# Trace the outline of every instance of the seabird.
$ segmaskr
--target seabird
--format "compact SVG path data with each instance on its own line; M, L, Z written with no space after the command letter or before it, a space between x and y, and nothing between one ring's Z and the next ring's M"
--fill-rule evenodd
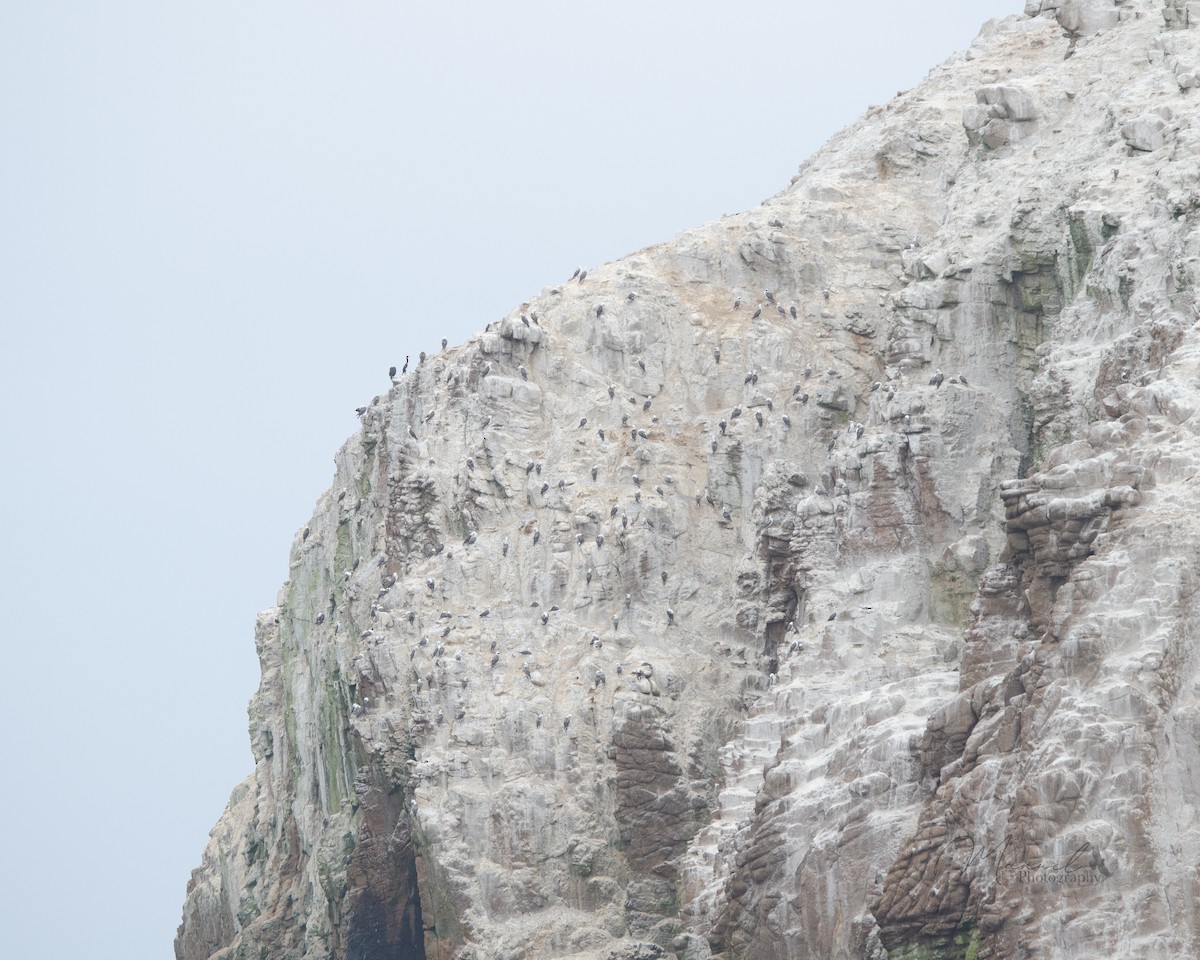
M441 345L442 349L446 349L448 342L447 338L442 338L441 343Z
M719 421L718 425L722 435L725 435L727 430L728 422L724 418Z
M745 375L744 380L744 384L750 384L754 380L756 376L756 372L752 370Z
M593 576L593 572L590 567L585 574L585 579L587 584L590 584Z
M427 357L426 353L422 350L419 354L419 363L424 363Z
M711 452L715 454L718 448L718 441L714 438L713 438L710 445L711 447ZM697 502L697 506L699 503L700 496L698 493L696 496Z
M585 269L580 271L578 278L578 282L581 283L585 280L588 271Z
M502 556L506 557L510 547L510 542L506 536L502 543Z
M408 623L411 624L415 621L416 614L415 610L409 610L406 615Z
M548 482L543 482L543 483L540 489L540 494L544 496L548 490L550 486Z
M628 414L622 414L622 427L626 427L628 424Z
M798 312L796 307L793 303L789 309L790 314L793 319L798 319Z
M411 439L417 440L418 438L411 424L408 429L408 433Z
M466 460L466 465L469 470L473 470L475 465L474 457L469 456Z
M598 470L598 466L593 466L591 470L591 476L594 482L597 478Z
M612 622L613 628L615 632L619 627L619 621L620 623L619 617L613 617Z
M585 536L583 533L576 533L576 539L577 545L581 545L584 542Z
M541 621L543 625L549 624L548 623L549 616L548 612L541 612Z
M489 616L491 611L489 606L479 613L479 618L485 618Z
M431 578L427 578L426 583L427 588L432 592L435 588L436 585L434 580Z
M595 309L595 314L597 318L603 315L605 308L603 304L599 304Z
M535 527L532 536L532 542L536 545L540 539L540 529Z
M525 468L527 475L531 473L534 469L535 463L532 459L528 459Z
M582 267L577 267L570 279L571 280L578 278L582 270Z
M673 623L675 618L675 613L672 609L668 607L666 611L668 618L669 623Z
M600 441L606 441L605 429L601 428L597 430Z
M664 570L661 573L661 579L663 584L665 585L668 579L668 572Z
M761 411L756 411L755 415L758 427L763 427L764 419Z
M790 428L791 424L790 418L788 415L784 414L781 419L786 428L787 427Z
M809 394L807 392L800 394L799 400L802 404L806 404L809 399Z
M536 727L540 728L542 726L544 718L542 713L537 713L535 721Z
M491 373L492 369L492 364L488 361L484 366L482 373L482 377L487 377Z
M518 364L518 372L523 380L528 380L528 375L527 370L523 364Z
M367 410L367 406L360 406L355 409L356 415L360 417L364 415Z
M578 427L582 428L586 426L588 422L586 416L580 419Z
M464 541L464 545L471 545L475 543L477 539L477 533L472 530L468 534Z
M317 617L315 621L318 626L324 623L325 617L325 613L320 613Z
M830 298L830 291L827 289L823 289L822 294L824 299L827 300Z
M527 678L531 678L531 671L529 666L527 663L522 665L522 670L524 674Z
M666 495L661 485L656 485L655 489L656 493L657 493L661 496Z
M638 365L644 373L646 369L645 364L643 359L639 357L637 360Z
M397 370L396 366L389 366L389 377L394 383L396 378Z
M651 408L652 400L653 399L649 398L644 401L643 406L643 411L647 411Z
M563 719L563 725L564 731L568 729L570 725L571 721L571 716L569 715Z
M964 387L969 386L968 382L964 375L960 373L958 376L960 382Z
M631 440L636 441L637 439L637 429L631 429Z
M761 316L762 311L761 306L757 306L751 318L752 320L757 319Z
M775 296L771 290L768 289L763 291L766 298L769 302L775 302Z
M408 355L406 355L405 361L402 368L401 373L406 373L409 365L410 359Z
M735 406L731 412L730 419L735 419L741 415L743 409L739 406Z
M648 439L648 433L643 429L639 429L636 431L638 437L642 439Z
M608 389L608 393L610 398L611 399L615 397L615 385L610 384Z
M787 313L784 308L782 304L777 303L776 306L777 313L783 316L787 316Z
M940 368L936 370L934 375L929 379L929 385L939 388L944 379L944 375Z
M604 538L603 534L598 534L595 539L597 547L603 547L605 538Z
M535 470L536 474L540 477L542 472L542 468L543 464L539 462L535 466Z
M722 516L725 521L731 521L731 514L728 508L724 507L722 511Z
M627 302L631 302L636 299L636 292L631 292L626 296Z
M782 221L777 217L776 217L769 220L768 225L772 227L780 228L784 227Z

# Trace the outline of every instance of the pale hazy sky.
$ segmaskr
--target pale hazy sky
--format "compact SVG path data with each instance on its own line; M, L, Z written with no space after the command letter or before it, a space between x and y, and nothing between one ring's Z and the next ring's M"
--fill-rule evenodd
M456 344L541 287L772 195L828 136L968 44L985 18L1021 12L1022 0L861 0L852 4L777 2L454 3L14 0L0 5L0 405L3 451L5 658L0 955L15 958L168 958L189 875L233 786L252 770L244 708L258 681L251 627L286 578L289 545L332 476L332 454L357 427L353 409L387 387L386 368L446 337Z

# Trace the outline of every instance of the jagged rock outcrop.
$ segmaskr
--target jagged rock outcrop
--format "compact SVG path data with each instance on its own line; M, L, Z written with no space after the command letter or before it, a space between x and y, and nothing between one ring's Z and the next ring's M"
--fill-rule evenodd
M836 137L772 200L542 291L466 343L428 358L365 408L361 431L338 452L336 481L293 546L290 578L255 632L264 678L249 711L256 770L235 792L189 885L177 958L543 958L1179 957L1196 955L1200 720L1196 647L1200 369L1200 128L1195 101L1200 50L1192 0L1062 0L989 24L970 49Z

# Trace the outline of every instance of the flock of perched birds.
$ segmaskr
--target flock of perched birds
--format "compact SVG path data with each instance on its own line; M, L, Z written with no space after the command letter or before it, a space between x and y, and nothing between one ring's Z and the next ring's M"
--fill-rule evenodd
M636 472L628 473L628 494L609 505L606 520L600 510L593 510L592 530L574 532L575 545L582 549L589 538L596 544L593 551L582 560L583 589L592 591L592 582L614 566L604 552L606 544L622 552L632 527L657 536L655 515L668 527L662 534L675 536L671 514L657 509L683 496L675 477L665 472L653 484ZM448 659L446 645L456 626L471 623L470 615L442 609L431 628L418 603L404 615L404 620L421 635L410 651L415 697L429 696L426 706L436 723L444 722L448 707L457 719L463 719L466 705L433 698L434 690L469 685L469 671L458 667L464 664L464 649L458 649ZM602 444L610 444L627 429L633 458L643 470L653 459L651 452L659 419L655 411L656 396L639 397L610 383L607 389L609 401L616 401L619 392L635 412L648 416L648 421L635 422L630 412L622 412L618 423L611 406L606 412L613 418L598 426L593 415L580 417L576 430L586 430L590 424ZM761 372L752 368L744 373L743 387L754 394L718 418L708 443L710 452L717 455L723 439L748 415L742 404L753 405L754 430L767 428L767 417L775 412L775 399L757 390ZM546 499L552 491L561 496L577 483L575 476L543 477L547 464L528 456L524 463L530 504L536 509L550 505ZM814 381L812 366L805 366L791 390L790 401L796 410L803 410L822 382L835 383L842 376L832 367ZM719 524L732 525L734 506L719 502L706 486L690 495L696 507L706 505L719 513ZM796 305L785 308L772 290L764 290L765 303L757 303L749 319L756 320L771 307L785 322L799 319ZM640 692L656 695L660 692L650 663L642 661L629 678ZM387 574L370 609L372 618L391 610L387 597L398 581L397 574ZM520 357L513 337L514 350L507 359L521 380L528 381L531 373L524 362L537 350L540 341L525 341L529 357ZM844 438L854 443L862 438L866 425L852 420L841 430L830 430L829 450ZM549 627L559 607L533 598L534 626ZM543 537L537 517L518 523L517 537L527 536L532 547ZM660 589L660 624L667 629L679 623L679 615ZM522 673L526 681L540 685L536 668L530 666L531 645L524 642ZM895 398L899 383L872 382L869 393L880 393L889 404ZM614 636L619 632L622 612L633 610L634 596L626 590L623 605L610 617ZM502 670L502 659L497 638L490 641L488 671ZM426 556L453 559L453 552L440 539L427 548ZM512 319L512 323L542 329L536 309ZM439 583L431 576L425 579L424 603L436 603ZM388 368L389 381L396 386L409 369L410 358L406 356L403 366ZM504 534L497 545L500 562L507 562L514 543ZM471 550L480 542L480 532L471 528L463 538L461 550ZM589 681L593 692L608 685L603 669L596 668ZM836 495L849 496L846 480L832 475L829 480ZM597 657L605 642L598 632L585 638ZM466 471L473 471L486 453L479 450L465 458ZM462 366L450 369L446 384L471 376ZM637 355L632 361L642 378L647 374L646 358ZM496 369L490 359L479 366L479 378L486 378ZM947 379L939 368L928 381L937 390ZM604 303L589 306L589 313L597 320L606 315ZM782 412L778 420L785 432L792 428L791 415ZM666 588L673 572L664 568L659 571L662 588ZM480 622L493 615L490 605L475 611ZM580 267L570 279L582 285L588 272ZM523 630L523 624L505 616L510 632ZM598 463L589 470L593 483L599 483L601 467ZM489 415L482 424L485 431L501 426ZM365 699L352 705L356 714L371 704ZM965 376L950 377L948 382L967 387ZM711 351L714 363L721 364L720 346ZM412 423L407 427L410 440L420 440ZM624 674L624 665L619 659L612 667L618 675ZM742 309L742 297L732 298L732 310ZM817 484L813 493L827 497L824 484ZM363 640L375 636L374 628L361 632ZM606 588L599 596L610 601L615 599ZM629 292L625 300L630 303L637 299L637 292ZM418 358L418 367L429 359L423 351ZM364 417L369 407L358 407L355 413ZM423 420L428 423L435 414L431 408ZM537 726L542 726L543 714L537 714ZM570 716L563 720L564 729L569 728ZM828 289L821 293L828 300Z

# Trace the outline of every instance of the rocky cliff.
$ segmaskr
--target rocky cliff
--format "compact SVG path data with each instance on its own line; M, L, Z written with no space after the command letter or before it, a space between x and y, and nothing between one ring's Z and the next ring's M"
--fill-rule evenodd
M585 958L1196 957L1200 768L1200 555L1200 231L1200 4L1186 0L1030 0L1024 13L990 23L970 49L836 137L768 202L546 289L469 341L427 358L364 409L361 429L338 453L336 481L292 546L290 578L255 630L263 682L249 709L256 770L234 793L188 886L178 959Z

